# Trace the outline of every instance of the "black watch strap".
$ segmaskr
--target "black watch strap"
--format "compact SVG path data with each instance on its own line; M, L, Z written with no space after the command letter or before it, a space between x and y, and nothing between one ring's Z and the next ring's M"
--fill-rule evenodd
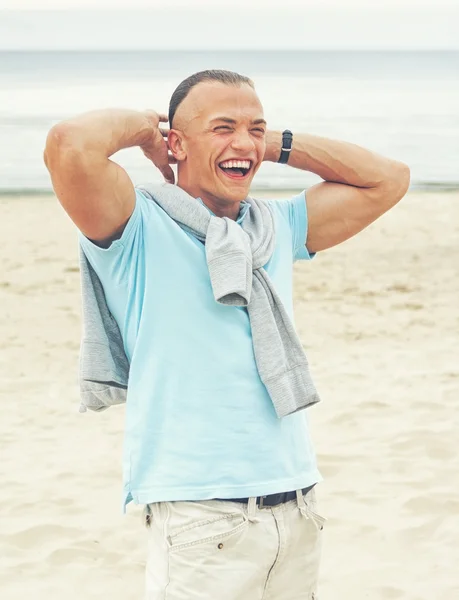
M280 156L277 162L285 164L288 162L290 154L292 147L293 133L289 130L284 130L282 134L282 147Z

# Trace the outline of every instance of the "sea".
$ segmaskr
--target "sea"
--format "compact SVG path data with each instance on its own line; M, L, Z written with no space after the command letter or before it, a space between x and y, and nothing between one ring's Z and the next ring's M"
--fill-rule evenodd
M263 105L269 128L288 129L352 142L407 163L411 169L413 189L432 189L445 190L459 188L459 52L297 51L149 51L0 51L0 193L48 192L52 189L49 175L43 163L43 153L47 132L57 122L88 110L110 107L123 107L141 110L152 109L167 113L169 98L178 84L189 75L197 71L212 68L235 70L252 78ZM260 189L303 189L319 180L316 175L281 165L267 163L262 165L253 182L253 187ZM135 184L162 180L159 173L137 147L120 151L113 158L127 170Z

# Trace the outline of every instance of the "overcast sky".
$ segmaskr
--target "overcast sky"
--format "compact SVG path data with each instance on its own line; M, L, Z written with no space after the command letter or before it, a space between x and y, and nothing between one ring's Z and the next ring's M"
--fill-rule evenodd
M251 6L261 8L279 8L280 0L232 0L229 4L222 0L0 0L0 9L46 10L50 9L87 8L93 9L104 8L114 9L123 8L163 8L186 7L190 8L203 7L219 7L223 10L228 7L236 5ZM315 6L339 7L344 4L348 7L373 7L379 3L372 0L331 0L281 0L282 7L309 8ZM429 7L433 9L443 6L457 7L457 0L384 0L380 3L387 7Z
M0 49L177 49L404 49L459 49L457 26L459 22L459 0L383 0L379 2L357 0L202 0L0 0Z

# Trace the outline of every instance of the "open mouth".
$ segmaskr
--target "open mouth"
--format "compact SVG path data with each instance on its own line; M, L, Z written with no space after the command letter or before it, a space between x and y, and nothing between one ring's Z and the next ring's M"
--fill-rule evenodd
M218 166L221 171L228 177L232 179L237 179L241 180L247 178L251 170L252 166L252 161L248 160L244 160L240 161L236 160L222 161Z

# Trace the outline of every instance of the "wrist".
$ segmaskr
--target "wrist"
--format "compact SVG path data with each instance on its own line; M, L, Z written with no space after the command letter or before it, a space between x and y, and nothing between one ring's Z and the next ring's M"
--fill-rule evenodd
M282 145L282 131L268 130L265 137L266 143L266 148L265 152L264 161L274 162L278 162L281 153Z
M136 142L134 145L142 147L149 144L157 132L159 127L158 115L153 111L145 111L137 114L139 118L135 126L137 130L136 137Z

